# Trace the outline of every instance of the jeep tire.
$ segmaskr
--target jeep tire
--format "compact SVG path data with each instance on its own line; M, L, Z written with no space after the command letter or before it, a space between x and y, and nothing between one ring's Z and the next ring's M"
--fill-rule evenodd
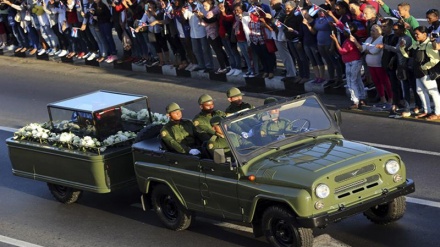
M152 205L154 210L157 214L163 224L168 228L172 230L179 231L187 229L190 225L192 220L192 216L182 205L168 186L161 184L153 188L152 197Z
M50 183L47 183L49 189L54 198L60 202L66 204L72 204L76 202L80 197L82 193L82 191L68 187L54 184Z
M377 224L386 225L402 218L406 210L406 201L404 195L399 197L395 198L390 202L372 207L363 214L371 221Z
M309 247L313 246L313 233L311 229L298 227L295 221L295 218L291 212L291 211L281 206L271 206L263 213L262 220L262 229L265 235L267 240L272 246L281 247L289 246L298 247Z

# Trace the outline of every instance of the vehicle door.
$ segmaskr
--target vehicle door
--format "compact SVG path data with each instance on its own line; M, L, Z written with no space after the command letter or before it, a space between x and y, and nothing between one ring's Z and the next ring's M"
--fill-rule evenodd
M200 157L186 154L175 153L171 152L165 152L164 156L168 163L170 167L169 171L167 175L167 181L171 181L173 186L175 187L183 198L187 205L189 209L203 211L204 208L202 202L199 185L200 183L200 166L199 168Z
M242 220L242 216L239 204L237 192L238 176L236 170L237 169L231 170L228 163L222 164L217 164L211 159L200 159L200 166L202 174L200 182L201 194L206 213L217 215L230 219L238 220Z

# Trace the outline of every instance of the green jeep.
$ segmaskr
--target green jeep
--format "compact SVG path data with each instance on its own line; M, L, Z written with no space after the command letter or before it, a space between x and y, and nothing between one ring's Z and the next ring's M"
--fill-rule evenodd
M406 178L405 166L399 155L359 143L344 140L338 125L341 120L339 112L335 112L334 120L315 94L307 94L291 99L287 99L235 114L222 120L221 127L230 146L230 151L226 157L223 149L216 149L212 158L203 145L201 157L176 153L166 149L158 138L148 138L133 145L133 151L137 181L142 195L142 203L144 210L152 208L166 227L175 230L183 230L189 227L195 214L201 213L252 224L255 237L264 235L273 246L313 246L312 228L321 228L355 214L362 213L371 221L378 224L388 224L401 218L404 214L406 207L405 195L415 191L414 181ZM253 144L241 147L231 140L242 133L234 133L234 126L247 127L247 141ZM267 125L274 126L281 120L288 123L286 128L267 131Z

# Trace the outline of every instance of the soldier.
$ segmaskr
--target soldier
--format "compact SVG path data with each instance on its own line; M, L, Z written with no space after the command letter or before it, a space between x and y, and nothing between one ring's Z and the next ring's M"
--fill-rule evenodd
M170 103L166 108L167 115L169 116L170 120L161 130L161 138L168 148L179 153L189 154L194 155L198 155L201 153L197 148L197 142L202 143L204 138L197 131L191 120L183 119L181 110L184 110L176 103Z
M243 102L242 100L242 96L244 95L238 88L234 87L231 87L227 92L228 102L229 100L230 104L225 111L226 115L229 115L242 110L255 108L251 104ZM258 123L255 120L249 119L245 121L241 121L239 124L235 124L231 125L231 130L236 133L241 135L245 138L251 137L253 135L249 133L248 133L254 125Z
M226 109L225 112L226 114L230 114L246 109L250 109L254 108L251 104L243 102L242 100L242 96L244 95L238 88L234 87L231 87L227 92L228 102L229 100L230 104Z
M265 138L269 141L280 140L285 138L285 133L288 132L293 133L292 124L291 126L291 121L279 117L280 112L279 108L275 108L268 111L268 116L264 116L263 119L268 118L263 123L260 130L260 134L263 139ZM265 105L275 102L277 102L277 98L269 97L265 99L264 104Z
M210 138L207 145L208 151L213 158L214 154L214 149L224 149L225 156L231 156L231 150L223 132L220 126L221 119L223 118L219 116L215 116L210 120L210 124L215 132L215 135ZM240 136L232 132L228 132L228 135L234 147L246 148L247 147L253 146L253 144Z
M214 116L218 116L225 117L226 115L223 111L214 109L214 104L213 99L210 95L206 94L204 94L199 97L198 102L200 106L201 110L201 112L196 115L193 120L193 122L199 132L207 133L211 136L215 134L215 132L211 126L210 121Z

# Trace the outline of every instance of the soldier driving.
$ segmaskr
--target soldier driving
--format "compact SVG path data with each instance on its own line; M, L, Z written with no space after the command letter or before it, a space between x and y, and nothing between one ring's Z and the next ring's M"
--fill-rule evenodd
M203 136L199 133L197 131L191 120L183 119L181 110L184 110L176 103L170 103L166 108L167 115L169 116L170 120L161 130L161 138L167 147L179 153L195 155L201 154L198 148L198 143L203 143Z

